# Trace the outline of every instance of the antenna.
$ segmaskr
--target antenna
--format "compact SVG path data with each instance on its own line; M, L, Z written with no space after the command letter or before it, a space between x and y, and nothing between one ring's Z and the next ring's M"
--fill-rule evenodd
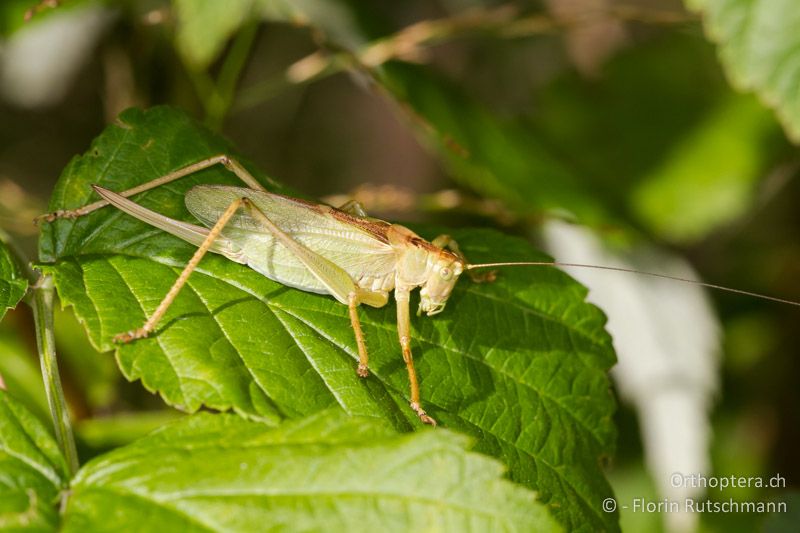
M621 267L604 266L588 264L559 262L507 262L476 264L471 264L466 266L467 271L478 268L487 268L509 266L539 266L562 267L572 267L611 271L630 273L688 283L713 289L757 298L784 304L800 307L800 302L775 297L749 291L703 282L697 280Z

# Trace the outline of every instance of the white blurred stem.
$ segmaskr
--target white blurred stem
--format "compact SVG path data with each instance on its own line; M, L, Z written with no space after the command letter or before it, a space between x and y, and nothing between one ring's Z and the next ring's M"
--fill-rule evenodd
M608 316L607 330L612 334L618 362L612 373L622 400L632 405L638 412L648 469L661 497L680 502L699 495L697 489L671 485L672 473L708 475L709 471L710 423L708 417L718 380L719 324L703 289L687 283L624 273L564 268L574 277L590 289L588 300L600 307ZM561 222L549 222L544 231L545 245L557 260L629 268L694 279L698 276L685 261L673 254L648 246L640 246L624 257L608 250L598 238L585 228ZM697 526L696 514L666 513L664 517L666 530L676 532L694 531Z

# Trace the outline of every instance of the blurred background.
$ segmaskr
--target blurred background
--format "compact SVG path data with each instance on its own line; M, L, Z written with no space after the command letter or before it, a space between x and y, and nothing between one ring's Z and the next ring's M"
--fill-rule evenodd
M34 259L37 231L31 219L47 210L48 196L63 167L128 106L178 105L230 139L241 152L272 176L306 195L337 201L355 195L374 217L457 226L490 226L528 237L563 261L611 264L675 274L800 301L800 182L800 154L773 113L755 95L737 92L704 30L702 16L675 0L548 0L516 3L473 0L306 0L299 2L260 0L2 1L0 9L0 227ZM607 470L619 499L679 497L667 479L671 472L785 477L787 488L777 491L752 487L707 492L712 500L788 500L795 518L800 512L798 444L800 440L800 311L792 306L666 282L653 284L625 274L587 275L571 271L591 288L590 297L608 313L620 360L614 376L620 399L618 452ZM176 415L138 385L123 383L111 354L96 354L68 309L56 318L63 377L84 458L134 438ZM30 313L23 305L0 324L0 370L6 385L47 420ZM724 531L780 528L791 517L720 513L679 517L621 511L624 530Z

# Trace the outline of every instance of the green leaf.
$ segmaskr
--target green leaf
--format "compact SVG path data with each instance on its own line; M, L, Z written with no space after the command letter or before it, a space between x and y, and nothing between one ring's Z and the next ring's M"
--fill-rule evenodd
M207 68L223 49L226 43L250 17L254 11L254 0L230 0L223 2L216 0L172 0L178 23L176 31L176 47L187 65L199 70Z
M598 459L612 454L615 434L611 418L614 408L606 373L615 360L601 311L583 301L587 291L559 270L543 268L504 270L497 283L477 285L461 279L442 315L412 319L413 350L421 380L423 405L443 425L475 436L478 449L499 457L510 466L512 478L538 490L563 523L571 528L616 529L616 515L602 513L600 502L611 494ZM331 298L284 287L241 265L212 254L204 259L161 323L155 335L117 348L117 360L125 376L162 395L169 404L192 412L205 405L271 421L308 415L337 404L351 414L383 417L400 430L420 423L408 407L406 370L400 355L393 306L359 310L370 353L371 377L362 380L355 374L357 351L346 308ZM140 326L154 310L194 251L192 247L109 207L74 221L62 220L43 228L39 253L53 275L62 303L73 306L95 346L110 351L113 335ZM53 193L50 210L79 207L93 201L90 182L120 191L216 153L235 153L225 142L197 125L181 113L167 107L146 111L128 110L94 142L88 153L70 162ZM523 241L486 230L452 232L472 261L546 259ZM192 220L182 203L185 191L198 182L240 184L225 169L213 168L136 197L135 201L171 217Z
M704 24L709 37L719 45L719 51L722 61L731 80L739 89L756 92L763 102L774 109L790 138L795 142L800 142L800 98L797 88L800 84L800 28L800 11L795 0L685 0L686 7L704 14Z
M56 527L58 519L57 511L60 491L66 487L66 464L55 441L37 417L31 413L5 391L0 390L0 474L0 530L6 531L29 530L34 531L51 530Z
M497 461L464 450L468 439L442 429L401 436L374 420L353 418L335 411L272 428L231 415L202 413L193 416L88 463L76 476L65 514L64 531L141 530L200 530L253 531L264 529L298 531L551 531L557 528L533 492L502 479L503 467Z
M42 378L41 369L36 357L35 347L24 341L28 340L20 332L25 331L20 324L13 320L6 320L0 326L0 372L4 385L4 389L13 395L18 401L44 421L51 421Z
M693 131L720 101L733 96L717 63L713 48L701 36L674 32L665 34L619 53L605 65L600 79L587 79L573 71L565 71L535 94L537 106L532 118L543 142L568 155L571 167L605 205L616 206L616 213L624 212L623 207L629 203L631 190L670 155L670 149ZM681 71L683 75L675 76L674 71Z
M5 242L0 241L0 319L2 319L8 309L16 307L17 303L21 300L27 291L28 283L24 275L20 266L13 256L8 246Z
M331 40L337 44L354 50L366 43L366 38L359 23L364 22L358 19L358 12L363 7L346 0L255 0L260 9L260 15L266 20L276 22L286 22L296 25L308 25L316 31L321 31Z
M500 199L520 213L540 213L547 210L567 211L587 222L597 222L610 216L583 189L567 164L556 157L543 145L535 132L523 120L501 119L455 86L423 66L396 63L386 67L381 78L392 96L401 102L401 106L408 105L427 125L418 130L427 142L446 164L452 177L483 195Z
M56 345L59 361L70 377L71 383L82 396L85 403L94 412L107 411L118 398L120 381L115 361L107 354L100 354L91 344L83 333L83 329L72 311L55 309L54 321ZM78 392L71 391L74 395Z
M139 411L120 413L116 413L112 415L80 420L76 428L76 432L81 443L95 450L108 449L126 445L154 431L179 418L186 416L175 410L166 408L156 411Z
M275 22L285 22L297 25L313 25L315 29L323 31L340 44L353 47L362 45L364 41L354 20L354 16L347 7L336 2L320 0L229 0L223 3L216 0L172 0L178 22L176 33L176 46L187 65L198 70L206 69L222 52L226 44L244 24L257 18Z
M630 212L632 222L646 227L657 239L683 242L699 240L739 216L753 205L759 182L780 161L788 146L780 127L770 111L760 106L754 97L737 93L728 86L711 45L697 35L671 32L621 53L606 65L601 80L588 80L567 72L547 86L538 96L535 121L545 143L569 154L572 167L606 205L616 205L618 213Z
M641 219L657 234L674 242L698 241L713 230L741 216L751 207L757 183L762 176L770 155L769 147L779 145L780 129L772 116L752 97L733 95L721 101L695 129L673 148L672 153L647 175L632 194L632 206Z

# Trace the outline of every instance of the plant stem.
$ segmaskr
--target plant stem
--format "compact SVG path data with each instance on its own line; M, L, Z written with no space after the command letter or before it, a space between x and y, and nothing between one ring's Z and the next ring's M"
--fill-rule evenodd
M70 476L74 474L79 467L76 446L58 369L55 348L53 313L53 301L54 295L53 282L51 276L47 275L42 277L34 289L33 306L37 342L46 395L53 420L56 437L60 447L66 458Z
M321 56L317 51L294 63L287 71L275 77L254 84L241 90L233 105L234 112L244 111L256 106L273 98L292 88L300 87L344 71L348 68L348 61L341 59L345 54L326 56ZM293 68L301 65L313 59L316 64L316 68L302 76L295 76L291 74Z
M193 80L202 100L206 115L205 124L216 131L220 130L233 101L237 84L257 34L258 27L257 23L251 23L241 29L234 40L222 66L215 83L207 73L193 73Z

